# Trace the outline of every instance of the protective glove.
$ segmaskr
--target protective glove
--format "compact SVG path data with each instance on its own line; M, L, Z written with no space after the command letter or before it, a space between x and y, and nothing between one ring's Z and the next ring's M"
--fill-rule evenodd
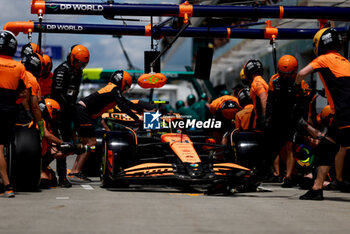
M42 119L39 121L37 121L37 124L39 128L41 138L43 138L45 133L45 127L44 120Z
M306 129L309 124L302 118L300 118L297 124L298 126L299 127L303 129Z

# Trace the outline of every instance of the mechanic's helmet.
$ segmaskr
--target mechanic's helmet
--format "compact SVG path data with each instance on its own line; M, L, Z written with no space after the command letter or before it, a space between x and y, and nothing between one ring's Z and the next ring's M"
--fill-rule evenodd
M39 46L37 44L33 43L28 43L24 45L21 50L21 58L23 58L23 56L32 54L33 53L40 53L38 54L43 55L43 52L41 48L39 52Z
M250 94L250 89L247 87L242 89L238 92L238 99L239 103L242 108L249 104L253 104Z
M121 70L117 70L112 74L110 78L110 82L114 84L118 87L121 92L128 90L131 86L132 82L132 78L128 72Z
M196 97L192 94L191 94L187 96L187 102L188 106L192 106L196 101Z
M42 75L43 61L42 56L36 53L32 53L34 54L25 55L22 59L21 61L24 66L25 66L26 70L30 72L37 78L38 78Z
M340 34L333 28L323 28L316 33L313 39L313 50L316 56L322 55L331 50L339 51L341 49L342 43L342 38Z
M327 126L331 126L330 125L333 119L334 115L334 111L329 104L322 109L322 110L317 116L316 118L319 125Z
M306 144L300 144L302 145L298 145L295 149L295 153L294 156L296 159L297 165L303 168L307 168L311 166L313 164L315 157L314 151L311 146L310 146Z
M52 69L52 61L50 57L47 55L45 54L41 57L43 57L43 77L46 78L48 76Z
M208 95L206 93L202 93L200 96L200 100L204 100L207 101L208 99Z
M254 75L256 74L262 76L264 71L263 69L263 65L262 65L261 61L260 61L256 59L252 59L248 61L247 62L244 67L244 73L246 77L247 80L250 81L252 80L253 76Z
M41 111L44 117L50 117L50 119L58 119L60 118L60 114L61 110L59 103L53 99L47 98L43 100L45 101L43 103L42 101L39 105Z
M175 105L176 109L176 110L180 109L180 108L185 106L185 105L184 101L180 100L178 100Z
M230 95L230 92L227 90L221 90L219 94L219 96Z
M15 36L12 32L4 30L0 30L0 54L3 55L12 57L15 55L17 48L17 40Z
M79 44L71 47L71 51L70 52L67 56L67 60L69 65L74 69L79 70L83 70L87 65L89 61L89 56L90 58L89 50L84 46Z
M281 78L291 78L295 79L297 72L298 68L298 64L297 59L293 56L289 55L285 55L281 57L278 62L278 73Z
M228 101L224 102L221 108L221 112L224 118L230 120L234 119L236 114L239 110L240 109L237 103L231 100L226 100Z

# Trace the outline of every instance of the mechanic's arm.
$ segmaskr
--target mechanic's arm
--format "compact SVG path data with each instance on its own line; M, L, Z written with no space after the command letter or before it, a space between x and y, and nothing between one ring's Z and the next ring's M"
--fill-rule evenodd
M38 122L42 120L43 119L42 116L41 111L39 107L39 104L38 97L34 95L31 95L29 99L32 112L33 115L35 120Z
M30 123L33 120L33 116L31 112L31 109L29 103L29 95L30 89L25 89L20 92L19 91L18 98L19 99L24 100L21 103L24 108L26 112L27 117Z
M136 121L140 120L139 119L137 115L133 112L127 104L127 102L129 101L122 97L121 93L115 88L113 91L115 95L113 96L116 98L114 98L118 107L120 110L128 115Z
M101 120L101 124L106 131L111 131L111 130L107 124L105 119L102 118Z
M266 107L268 95L267 92L262 92L257 96L260 98L260 102L262 109L262 115L265 116L266 114Z
M44 125L44 121L42 117L41 111L39 106L38 97L34 95L31 95L29 98L31 108L33 116L37 123L39 128L41 138L42 137L45 135L45 129L44 131L45 126Z
M60 145L64 142L63 141L55 136L49 131L48 131L46 127L44 128L45 132L44 137L51 143L56 143L54 144Z
M314 70L312 66L311 65L307 65L307 66L300 70L297 75L296 78L295 82L297 85L301 84L301 81L305 79L306 76L312 73L313 73Z
M132 102L128 100L124 97L122 95L122 98L125 104L131 109L137 111L137 113L142 114L143 112L143 107L142 109L141 105L135 104Z

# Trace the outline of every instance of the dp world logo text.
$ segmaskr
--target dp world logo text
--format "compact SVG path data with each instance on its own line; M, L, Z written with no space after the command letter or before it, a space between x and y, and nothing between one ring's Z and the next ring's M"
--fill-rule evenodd
M143 125L144 129L159 129L161 128L161 124L160 117L161 115L158 110L157 112L144 112L143 117Z

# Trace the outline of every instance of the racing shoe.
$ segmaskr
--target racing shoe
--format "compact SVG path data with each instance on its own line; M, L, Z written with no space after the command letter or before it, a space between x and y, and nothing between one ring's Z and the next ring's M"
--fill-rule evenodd
M83 172L80 172L76 173L69 173L68 176L69 180L74 183L87 183L91 182L91 180L85 176L85 175L81 173Z
M323 194L323 190L322 189L316 190L310 189L308 192L298 198L301 200L324 200Z
M14 191L12 187L8 185L9 186L5 186L5 191L1 194L0 195L0 196L8 198L14 198L15 196Z
M327 190L340 190L343 185L343 181L338 181L340 180L335 179L326 186L325 187L324 189Z
M341 192L350 193L350 183L349 182L344 180L343 183L342 187L340 189Z
M296 184L292 178L290 177L285 177L283 180L282 184L281 185L282 188L291 188L295 186Z
M59 182L58 186L64 188L68 188L72 187L72 185L68 179L64 177L65 178L59 178Z

